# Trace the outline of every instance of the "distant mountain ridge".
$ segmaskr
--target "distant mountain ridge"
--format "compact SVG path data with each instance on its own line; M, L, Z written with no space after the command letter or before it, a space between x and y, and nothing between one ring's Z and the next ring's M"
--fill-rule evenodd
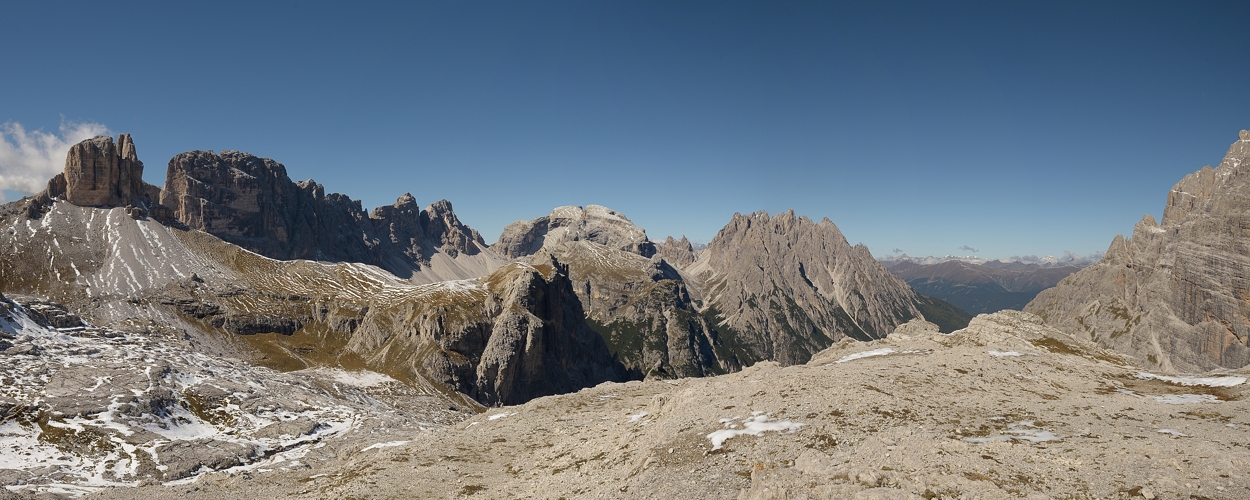
M888 267L905 262L909 262L920 265L931 265L951 261L959 261L971 264L985 265L995 268L1007 269L1020 266L1036 266L1044 268L1070 266L1082 267L1099 261L1103 256L1104 252L1096 252L1084 256L1070 252L1065 252L1063 256L1059 257L1048 255L1040 257L1034 255L1022 256L1015 256L1005 259L993 259L970 255L957 256L953 255L916 257L903 253L899 255L888 255L877 258Z
M933 264L921 264L911 261L894 261L888 267L891 273L903 279L919 293L945 300L971 314L991 313L1006 309L1021 310L1041 291L1054 286L1062 279L1079 270L1079 266L1045 266L1033 263L991 261L983 264L975 264L960 260L949 260Z

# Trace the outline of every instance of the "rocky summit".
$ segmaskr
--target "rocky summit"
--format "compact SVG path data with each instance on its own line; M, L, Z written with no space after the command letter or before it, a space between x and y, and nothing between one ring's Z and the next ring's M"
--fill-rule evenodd
M588 241L616 249L648 257L655 254L655 245L647 237L644 230L635 225L622 214L608 208L596 205L589 205L584 208L579 206L565 206L554 209L551 214L526 221L517 221L508 225L492 248L500 254L510 258L515 258L536 254L540 249L568 241Z
M1056 287L1042 292L1025 309L1061 329L1135 356L1140 363L1165 370L1200 371L1221 367L1235 369L1250 363L1250 258L1250 238L1243 229L1250 220L1250 131L1242 131L1221 163L1214 169L1208 166L1183 178L1169 192L1161 225L1149 214L1138 222L1130 239L1117 234L1103 259L1060 282Z
M921 300L905 282L894 276L861 245L851 247L834 223L825 218L819 224L790 211L772 216L764 212L734 216L686 271L700 281L706 303L757 357L792 364L806 362L813 354L846 337L867 340L883 337L900 324L921 316Z

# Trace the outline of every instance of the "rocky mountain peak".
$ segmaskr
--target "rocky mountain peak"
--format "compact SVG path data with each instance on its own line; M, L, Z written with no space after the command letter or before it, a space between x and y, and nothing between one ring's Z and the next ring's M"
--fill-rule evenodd
M657 246L657 254L665 260L678 267L684 267L693 263L696 258L696 254L690 241L689 241L684 234L680 240L676 240L672 236L668 236L664 242Z
M1249 184L1244 171L1250 157L1250 131L1239 132L1239 140L1233 143L1222 162L1214 169L1208 166L1186 176L1172 188L1168 195L1167 204L1164 211L1163 226L1179 224L1191 211L1215 211L1225 213L1240 207L1239 201L1229 200L1229 196L1222 196L1218 201L1214 196L1217 191L1227 191L1236 187Z
M1241 229L1250 212L1250 133L1243 130L1217 168L1205 167L1182 178L1168 194L1162 225L1148 214L1137 223L1130 239L1117 234L1101 261L1078 272L1037 296L1025 309L1045 318L1047 322L1078 337L1087 338L1137 357L1140 362L1171 370L1239 368L1250 362L1250 306L1244 301L1244 290L1250 289L1250 238Z
M899 324L921 315L919 299L909 286L874 259L865 246L851 247L835 224L824 219L819 225L790 210L772 216L762 211L746 215L736 214L708 245L695 264L685 270L705 281L713 307L725 316L726 323L752 344L752 350L786 364L805 362L811 354L844 337L864 339L884 337Z
M510 258L519 258L537 253L542 248L568 241L589 241L643 256L650 257L656 253L656 247L647 237L644 230L631 222L624 214L599 205L589 205L584 208L580 206L563 206L555 208L549 215L526 221L517 221L508 225L492 248L500 254Z
M67 155L65 171L49 182L48 196L52 198L62 197L74 205L94 207L132 206L145 207L158 201L151 196L158 192L154 186L148 185L142 181L143 163L138 159L134 143L129 134L121 134L115 143L112 137L100 136L85 140L71 147Z
M397 208L405 207L410 206L416 206L417 204L415 197L410 193L406 192L398 198L396 202L393 206Z

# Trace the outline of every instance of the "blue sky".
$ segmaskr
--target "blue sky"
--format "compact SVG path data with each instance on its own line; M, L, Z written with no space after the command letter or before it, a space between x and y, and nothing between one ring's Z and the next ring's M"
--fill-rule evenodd
M238 149L283 162L294 180L312 178L373 208L410 191L423 204L449 198L460 217L492 243L507 222L544 215L557 205L602 204L623 212L657 239L672 234L708 242L735 212L784 211L835 221L851 243L863 242L879 257L900 249L912 255L966 254L966 245L985 257L1099 252L1146 213L1160 215L1170 185L1203 165L1218 163L1240 129L1250 128L1250 64L1245 64L1250 4L1227 2L902 2L841 3L547 2L331 3L296 2L128 3L0 2L0 121L55 135L63 124L93 124L133 134L150 183L162 184L167 160L181 151Z

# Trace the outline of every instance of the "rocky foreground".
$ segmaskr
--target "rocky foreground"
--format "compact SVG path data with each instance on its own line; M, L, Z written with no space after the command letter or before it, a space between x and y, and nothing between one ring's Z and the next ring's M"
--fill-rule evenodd
M304 460L304 468L267 467L209 473L185 484L103 489L90 498L670 498L688 496L711 498L1243 498L1250 496L1250 429L1243 373L1209 374L1203 377L1167 377L1144 372L1121 357L1044 325L1035 315L1008 311L977 317L968 328L947 336L921 320L907 323L886 339L867 343L845 340L815 355L808 364L785 367L767 361L733 374L704 378L604 384L570 394L540 398L519 406L495 408L444 429L392 429L385 439L341 441L335 454Z

